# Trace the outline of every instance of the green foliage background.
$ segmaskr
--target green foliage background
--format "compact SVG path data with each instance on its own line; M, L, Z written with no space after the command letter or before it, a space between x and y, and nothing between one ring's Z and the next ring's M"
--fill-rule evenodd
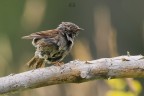
M30 33L49 29L53 29L57 27L62 21L68 21L73 22L86 30L80 33L76 41L76 45L69 56L63 61L66 62L75 59L81 59L85 60L90 59L95 59L105 57L110 57L120 55L125 55L128 50L132 55L142 54L143 56L144 50L144 5L144 0L0 0L0 77L14 73L22 72L28 70L24 64L33 56L34 52L34 48L29 40L22 40L21 37ZM119 79L114 81L109 80L107 81L99 80L77 85L69 84L50 86L43 88L36 89L25 92L20 92L11 96L35 96L33 95L41 96L39 95L45 96L49 95L56 96L115 96L143 96L143 79L137 79L129 81L123 79ZM131 85L133 86L135 91L133 93ZM77 89L75 88L80 87Z

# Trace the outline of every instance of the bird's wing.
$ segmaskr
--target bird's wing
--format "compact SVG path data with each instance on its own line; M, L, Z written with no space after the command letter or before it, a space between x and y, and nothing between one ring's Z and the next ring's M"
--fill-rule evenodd
M52 30L41 31L39 32L33 33L27 36L23 36L22 39L29 39L40 38L49 37L47 38L52 38L56 36L58 36L56 35L60 32L58 30L54 29Z

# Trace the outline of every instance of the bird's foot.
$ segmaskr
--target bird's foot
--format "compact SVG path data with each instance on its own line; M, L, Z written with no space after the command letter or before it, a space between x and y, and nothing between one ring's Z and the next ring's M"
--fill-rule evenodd
M56 66L60 66L64 64L64 62L60 62L56 61L57 62L52 62L52 64L54 64Z

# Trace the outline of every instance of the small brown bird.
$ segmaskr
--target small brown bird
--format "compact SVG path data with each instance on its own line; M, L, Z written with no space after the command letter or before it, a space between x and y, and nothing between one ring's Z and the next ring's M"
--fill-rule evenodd
M33 39L32 42L33 46L36 47L35 55L34 56L27 64L30 68L31 67L35 66L37 68L41 67L42 65L46 63L51 64L53 63L62 61L64 58L70 51L74 43L74 40L77 35L78 35L78 31L83 30L83 29L79 27L75 24L70 22L62 22L56 29L43 31L30 34L30 35L22 37L24 39Z

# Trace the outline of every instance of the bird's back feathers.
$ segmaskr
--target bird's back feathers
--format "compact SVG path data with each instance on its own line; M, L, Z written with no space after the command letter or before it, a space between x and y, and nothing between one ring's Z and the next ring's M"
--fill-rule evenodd
M21 39L29 39L40 38L49 37L47 38L52 38L56 36L58 36L56 35L60 33L59 32L57 29L54 29L52 30L41 31L39 32L33 33L29 35L21 37L23 38Z

